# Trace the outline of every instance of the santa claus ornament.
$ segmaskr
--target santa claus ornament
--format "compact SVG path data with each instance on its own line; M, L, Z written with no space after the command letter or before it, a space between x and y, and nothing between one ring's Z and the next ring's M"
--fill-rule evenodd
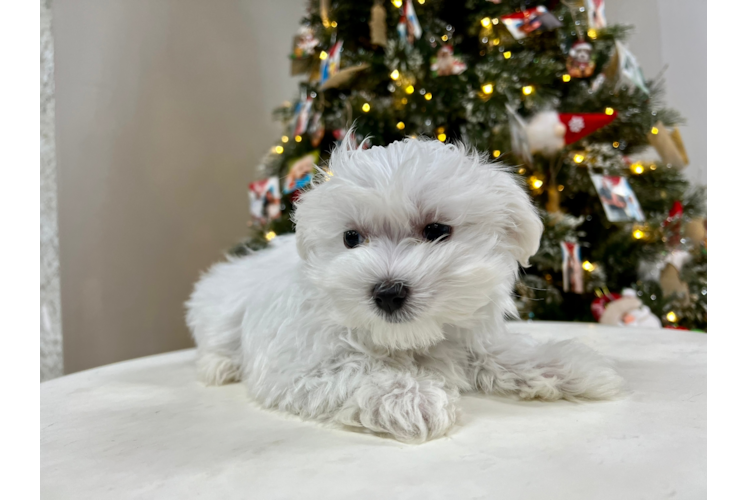
M577 40L570 48L566 64L567 72L572 78L587 78L593 75L595 67L595 63L592 56L592 48L591 44L583 40Z
M511 108L507 106L510 122L513 151L528 164L532 164L532 154L539 153L547 157L553 156L566 146L570 145L580 140L612 122L618 114L613 110L609 110L604 113L559 113L553 110L541 111L526 120L521 117Z

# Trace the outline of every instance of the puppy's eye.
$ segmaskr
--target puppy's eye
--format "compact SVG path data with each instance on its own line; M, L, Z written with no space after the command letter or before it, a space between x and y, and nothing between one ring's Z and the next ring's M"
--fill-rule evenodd
M362 237L360 233L354 230L344 232L344 243L346 247L350 249L354 248L358 246L365 241L363 237Z
M452 230L451 226L443 224L437 223L433 223L424 227L423 234L424 238L430 241L435 241L441 238L440 242L446 239L451 235Z

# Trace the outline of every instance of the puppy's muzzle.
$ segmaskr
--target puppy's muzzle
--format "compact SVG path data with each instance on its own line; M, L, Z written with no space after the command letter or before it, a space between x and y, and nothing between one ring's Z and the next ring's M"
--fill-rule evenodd
M388 314L393 314L404 306L410 289L402 283L394 282L384 282L375 286L373 290L373 298L378 308Z

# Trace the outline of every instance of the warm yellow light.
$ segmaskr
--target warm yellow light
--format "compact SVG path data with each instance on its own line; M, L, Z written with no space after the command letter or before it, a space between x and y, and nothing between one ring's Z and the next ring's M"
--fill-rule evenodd
M494 88L492 83L487 83L482 85L482 90L484 94L490 94L493 92Z
M415 89L414 89L413 85L409 85L405 90L405 91L407 94L411 94L413 93Z
M296 135L294 139L298 143L302 141L302 136L300 135Z
M398 79L400 75L398 70L396 69L391 72L390 76L393 80L397 80Z
M523 94L525 95L529 95L533 93L534 89L535 88L531 85L527 85L529 86L524 86L522 89Z
M610 116L614 114L614 109L609 107L608 106L605 110L605 114Z
M618 143L620 142L616 141L612 143L613 148L618 148L620 144Z
M287 143L289 139L288 136L283 135L281 139L283 143Z
M565 74L562 76L562 80L565 82L569 82L571 80L571 76L569 74Z
M651 164L649 168L651 169L649 170L654 170L652 171L656 170L657 166L655 164Z
M496 38L492 40L492 44L495 46L499 45L500 43L500 39L498 38Z
M424 97L427 101L432 99L432 97L433 97L431 93L426 93L424 96Z
M595 29L589 29L587 33L588 37L593 40L595 40L597 37L597 33Z
M418 3L422 5L425 4L425 0L418 0Z
M439 133L437 137L439 141L444 142L445 142L447 137L445 133Z
M490 18L486 17L481 20L482 27L487 28L491 26L492 22Z
M636 239L640 239L644 238L645 234L644 232L639 229L635 229L637 230L634 230L632 236Z
M564 190L564 186L563 185L559 185L558 187L558 191L560 192Z
M362 106L362 110L365 112L369 112L371 108L370 104L368 103L364 103Z
M511 51L505 51L503 54L505 59L507 59L511 58Z
M275 152L278 154L282 154L284 150L284 149L281 145L275 147Z
M449 37L446 34L441 37L442 41L448 41Z
M401 100L401 104L405 105L406 104L408 103L408 99L404 97Z
M588 261L584 261L582 265L582 268L587 271L590 272L595 269L595 265Z
M575 154L573 158L573 161L578 164L579 164L583 162L585 158L584 155L580 154Z
M630 167L632 172L636 174L641 174L644 172L644 168L642 164L639 162L635 162Z
M392 0L392 3L396 8L400 8L402 5L402 0Z
M498 158L501 154L501 151L499 150L494 150L492 154L494 158Z
M667 313L666 318L669 322L674 323L678 320L678 318L676 314L672 311L671 311Z
M337 27L337 22L335 21L333 21L332 20L331 25L333 28Z
M525 168L521 168L518 170L518 174L523 175L526 171L526 169Z
M493 25L497 25L499 23L499 19L497 18L492 18L491 22L492 22Z
M327 52L323 51L322 51L319 56L320 59L323 60L327 59L328 55Z
M405 126L404 122L400 121L402 122L398 122L396 126L398 128L396 129L402 130L406 127Z
M532 182L532 186L536 189L538 189L543 186L543 181L539 179L537 179Z
M273 239L277 236L275 232L273 231L267 231L269 232L265 233L265 237L267 241L271 241Z
M656 127L652 127L651 132L653 135L657 135L659 133L659 129Z

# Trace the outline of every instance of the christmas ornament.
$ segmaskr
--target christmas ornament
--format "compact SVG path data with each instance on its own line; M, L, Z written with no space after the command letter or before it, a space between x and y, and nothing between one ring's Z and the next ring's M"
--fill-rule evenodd
M319 151L314 151L299 158L289 160L289 166L286 177L284 178L283 193L288 194L298 190L306 186L311 183L312 178L316 163L319 161Z
M412 0L405 0L400 20L397 27L398 33L401 39L405 40L412 45L416 39L420 39L422 35L422 30L416 14L413 7Z
M689 289L688 284L682 281L680 275L680 271L673 263L667 263L661 273L659 282L664 298L674 294L679 294L687 299Z
M298 101L294 114L293 122L294 124L293 135L298 136L306 132L310 116L310 113L313 101L313 97L307 97Z
M614 52L606 66L603 72L598 75L590 88L595 92L601 88L603 84L607 81L615 83L614 88L618 90L625 86L630 90L637 88L646 94L649 94L649 90L646 84L645 78L636 58L620 41L616 41Z
M597 289L598 297L593 300L591 304L591 311L593 316L595 320L599 322L601 318L605 311L606 306L613 301L621 298L621 295L616 293L603 293Z
M248 188L249 200L249 208L253 221L261 225L265 225L270 221L277 219L281 216L281 199L279 187L279 180L277 176L276 176L250 183Z
M442 45L437 51L436 56L432 57L430 68L432 72L432 76L443 76L458 75L465 71L467 67L460 57L453 54L453 47L450 45Z
M316 112L312 117L308 126L308 132L312 146L315 147L319 146L324 136L325 132L325 127L321 112Z
M343 40L334 43L331 49L325 55L321 55L320 72L319 81L320 85L324 85L330 78L339 72L340 68L340 57L343 45Z
M363 63L345 69L339 70L319 87L322 91L333 88L340 88L348 84L353 77L358 73L367 69L371 66L367 63Z
M591 44L583 40L576 40L570 48L566 64L567 72L572 78L588 78L593 74L595 67L595 62L592 57L592 48Z
M674 167L679 170L685 168L688 164L689 160L686 152L678 129L674 128L672 132L668 130L662 122L658 121L647 136L650 143L657 151L663 162Z
M585 0L585 5L588 18L588 28L597 29L605 28L607 25L605 14L605 0Z
M514 39L519 40L525 38L531 33L535 32L539 33L552 30L562 26L557 18L547 11L546 7L542 6L538 6L514 13L505 15L500 17L501 21L510 33Z
M624 177L595 174L590 173L590 176L597 191L605 212L606 216L610 222L638 221L643 222L645 218L638 201L628 182Z
M706 218L694 218L687 223L684 230L684 236L689 239L695 244L706 244Z
M382 4L382 0L377 0L372 7L369 25L370 29L370 40L372 45L377 45L383 47L387 46L386 19L386 10Z
M683 210L682 203L677 199L673 204L666 219L662 224L668 237L668 243L670 247L678 247L682 238L681 225L683 214Z
M603 312L598 320L600 324L617 326L621 326L645 328L662 328L661 322L641 300L636 297L636 293L630 289L624 289L620 297L609 302L605 307Z
M314 56L316 52L316 48L319 44L319 40L315 36L311 27L307 26L301 26L297 32L293 39L291 58L291 75L293 76L309 72L314 62Z
M583 282L583 278L579 244L575 242L561 242L562 253L563 257L562 269L563 285L564 292L572 292L578 294L584 293Z
M572 144L589 135L612 122L617 116L617 112L612 110L612 113L559 113L559 120L566 128L566 132L564 138L566 145Z

